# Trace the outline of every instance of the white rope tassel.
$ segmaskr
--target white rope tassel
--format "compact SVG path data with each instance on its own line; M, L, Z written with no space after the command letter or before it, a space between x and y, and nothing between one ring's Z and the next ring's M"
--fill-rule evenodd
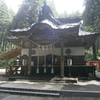
M44 67L44 73L46 73L46 67Z
M38 67L36 73L39 73L39 69Z
M51 72L52 73L54 73L54 69L52 67Z

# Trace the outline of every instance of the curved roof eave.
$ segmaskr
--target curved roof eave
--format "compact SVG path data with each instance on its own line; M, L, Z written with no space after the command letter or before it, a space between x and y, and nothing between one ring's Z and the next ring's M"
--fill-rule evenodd
M96 35L100 35L100 32L92 32L86 31L79 29L79 37L90 36Z
M11 33L30 33L37 29L41 29L41 30L45 28L47 28L51 30L51 31L58 30L63 30L72 29L76 27L79 27L80 26L79 23L70 23L66 24L56 25L49 21L49 20L45 20L40 23L36 23L36 22L31 25L30 27L21 29L10 30Z

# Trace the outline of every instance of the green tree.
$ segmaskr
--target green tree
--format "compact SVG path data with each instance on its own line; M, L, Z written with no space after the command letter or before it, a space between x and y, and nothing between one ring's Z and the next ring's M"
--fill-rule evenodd
M94 32L100 32L100 0L84 0L85 9L83 13L83 26L84 30ZM100 41L99 43L100 38L99 40L100 36L96 41L95 45L96 47L96 53L95 54L99 53L98 52L99 47L100 49L99 45ZM96 58L96 55L95 56Z
M88 31L92 31L99 32L100 30L100 0L83 0L85 1L84 5L85 3L85 9L83 13L83 21L84 23L83 22L84 28L84 29Z
M5 44L4 39L6 35L8 24L9 26L9 14L7 6L4 1L5 0L0 0L0 45L3 51Z
M56 10L55 3L54 5L54 0L51 0L47 2L51 9L55 18L58 18L58 14Z
M91 50L87 50L86 52L85 59L87 61L94 59L93 58L93 54Z
M81 14L78 10L76 12L72 12L68 14L66 11L63 13L59 14L59 16L57 17L61 18L74 17L78 17L82 16L82 12Z
M22 6L21 4L17 14L16 15L13 20L12 28L14 29L17 28L21 28L30 26L33 22L37 20L39 11L40 11L42 6L43 6L43 1L45 0L23 0Z
M6 51L7 48L9 48L8 44L9 44L5 38L5 37L10 36L10 33L7 31L9 30L8 26L9 26L12 19L14 15L14 13L12 9L9 10L4 0L0 0L0 50L5 51Z

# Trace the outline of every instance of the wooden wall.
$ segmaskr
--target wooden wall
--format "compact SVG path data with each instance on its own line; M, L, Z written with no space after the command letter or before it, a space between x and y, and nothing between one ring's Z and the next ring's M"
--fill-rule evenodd
M85 65L85 63L84 56L70 56L71 60L72 58L72 64L75 65ZM54 55L53 58L54 58L53 61L54 65L60 65L60 56L58 56ZM47 55L46 58L46 64L52 64L52 55ZM43 65L44 63L44 56L40 56L39 59L39 65ZM37 65L37 56L33 56L32 59L33 62L34 60L34 65ZM67 65L67 59L70 57L67 56L65 56L64 59L64 64Z

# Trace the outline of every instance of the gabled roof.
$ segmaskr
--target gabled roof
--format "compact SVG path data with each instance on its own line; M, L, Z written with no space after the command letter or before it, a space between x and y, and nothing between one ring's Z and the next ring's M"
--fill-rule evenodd
M26 28L27 27L20 29L10 30L13 36L18 36L16 37L21 36L19 37L24 36L28 36L32 35L38 31L38 34L40 34L42 30L43 31L44 29L44 32L41 33L46 33L45 32L45 28L46 29L51 32L51 36L52 35L59 33L62 35L62 33L67 34L67 33L69 34L71 32L75 33L75 35L79 35L78 34L80 23L81 17L73 17L75 18L71 17L67 18L62 18L56 19L53 15L50 7L46 5L46 4L45 2L43 8L42 6L42 11L39 12L38 20L34 22L33 23L31 26ZM48 35L48 32L47 33Z

